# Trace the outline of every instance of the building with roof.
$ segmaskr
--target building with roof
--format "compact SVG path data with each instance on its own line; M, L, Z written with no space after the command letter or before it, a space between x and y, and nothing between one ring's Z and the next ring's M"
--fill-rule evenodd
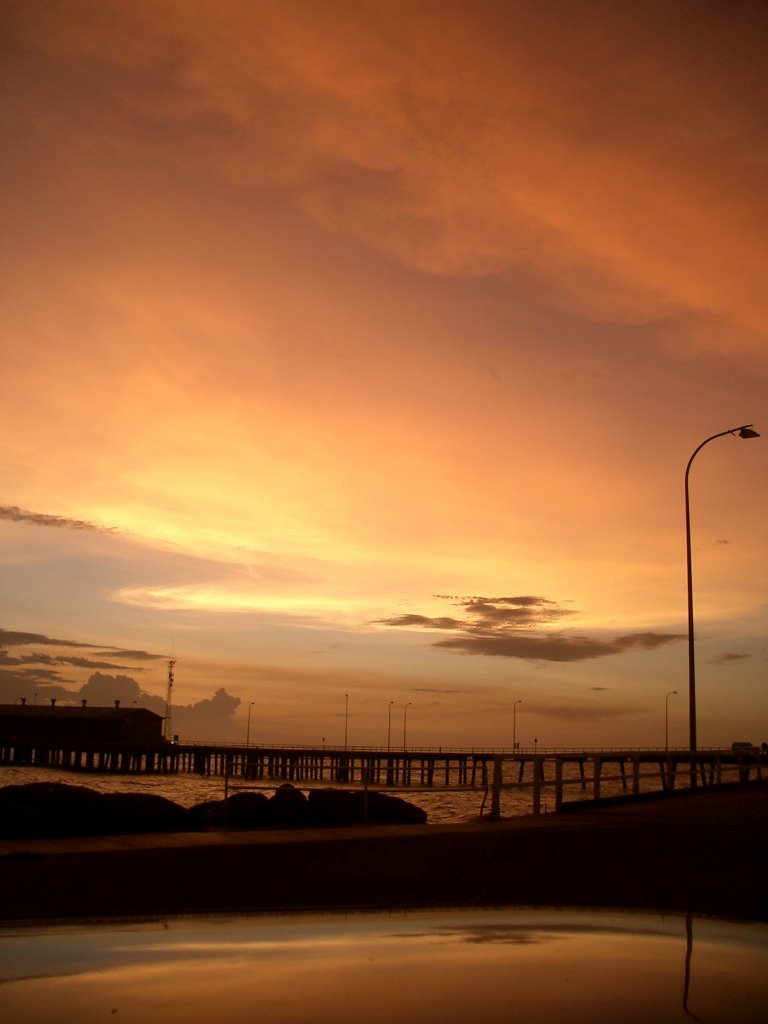
M102 744L117 745L123 748L158 748L163 746L163 717L145 708L122 708L119 701L109 707L89 707L84 700L79 706L58 705L55 701L45 705L31 705L22 700L17 703L0 705L0 743L44 745L54 747L79 747Z

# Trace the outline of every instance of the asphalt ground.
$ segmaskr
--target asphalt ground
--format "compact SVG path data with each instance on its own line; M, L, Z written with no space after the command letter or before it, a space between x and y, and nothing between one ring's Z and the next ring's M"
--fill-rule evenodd
M189 913L247 913L263 911L438 907L553 906L656 910L768 922L768 785L754 784L748 787L672 795L653 800L577 807L560 813L453 825L369 826L281 831L228 831L0 841L0 920L9 923L134 917L152 918Z

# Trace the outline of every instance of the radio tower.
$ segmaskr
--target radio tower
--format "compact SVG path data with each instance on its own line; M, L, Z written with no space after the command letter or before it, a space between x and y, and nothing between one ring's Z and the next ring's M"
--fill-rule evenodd
M166 699L166 710L164 724L164 738L169 742L173 740L172 727L172 693L174 677L174 668L176 661L171 655L168 660L167 694Z

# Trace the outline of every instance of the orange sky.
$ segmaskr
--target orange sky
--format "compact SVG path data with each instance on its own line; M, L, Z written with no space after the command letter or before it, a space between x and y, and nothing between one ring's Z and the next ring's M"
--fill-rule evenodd
M0 379L0 628L0 701L26 694L77 700L92 672L130 678L157 701L165 694L164 656L177 656L176 682L180 726L202 739L243 736L252 700L251 738L268 742L339 742L347 723L351 744L382 744L408 702L408 742L427 745L511 746L512 702L517 699L517 740L551 747L662 743L667 692L672 743L688 739L683 471L691 452L709 435L749 422L768 437L766 108L768 16L764 3L451 0L12 0L4 5L2 363ZM768 443L722 437L698 455L692 473L700 745L768 739L766 663ZM128 683L105 681L98 695L132 696ZM233 698L214 716L205 701L222 688Z

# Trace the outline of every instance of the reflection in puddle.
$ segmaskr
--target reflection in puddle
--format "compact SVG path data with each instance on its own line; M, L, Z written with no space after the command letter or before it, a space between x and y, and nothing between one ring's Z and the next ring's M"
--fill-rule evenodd
M518 910L494 910L192 918L149 922L0 929L0 973L5 1018L16 1022L134 1020L190 1024L258 1017L260 1023L285 1022L396 1024L429 1020L460 1022L481 1016L485 1024L537 1018L552 1023L579 1020L622 1022L696 1020L709 1024L764 1021L768 982L768 926L658 915Z

